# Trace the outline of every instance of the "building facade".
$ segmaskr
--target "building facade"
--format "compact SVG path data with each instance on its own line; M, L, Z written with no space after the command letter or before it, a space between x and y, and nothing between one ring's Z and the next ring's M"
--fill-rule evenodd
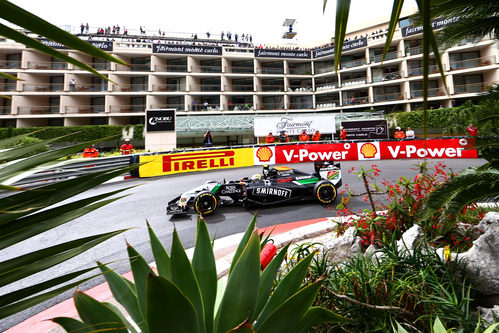
M386 22L347 34L339 72L334 71L332 46L304 49L245 47L237 44L221 46L216 40L192 41L173 41L151 37L151 41L139 42L113 35L114 41L107 41L107 36L94 36L90 42L129 64L129 67L96 59L48 41L46 43L75 58L92 66L109 79L108 81L15 42L4 40L0 42L0 71L22 79L17 81L0 79L0 95L12 97L0 99L0 127L96 125L121 125L143 123L145 109L175 108L179 119L185 118L200 123L199 132L211 126L209 120L238 123L238 119L251 119L253 115L305 113L352 113L369 110L388 112L418 110L422 105L422 30L418 27L411 27L407 19L402 19L399 24L388 53L382 63L383 48L386 40ZM484 38L479 41L464 41L444 52L441 57L445 73L445 85L432 56L430 61L429 102L432 108L456 106L483 93L489 86L499 81L498 40ZM441 27L448 23L437 21L434 26ZM184 136L193 135L192 131L186 130Z

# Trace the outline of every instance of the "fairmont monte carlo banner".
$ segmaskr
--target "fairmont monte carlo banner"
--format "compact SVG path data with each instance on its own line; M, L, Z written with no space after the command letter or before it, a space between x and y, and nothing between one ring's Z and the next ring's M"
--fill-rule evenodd
M165 44L153 43L153 53L179 54L187 54L210 55L222 55L222 47L212 46L189 45L171 44Z

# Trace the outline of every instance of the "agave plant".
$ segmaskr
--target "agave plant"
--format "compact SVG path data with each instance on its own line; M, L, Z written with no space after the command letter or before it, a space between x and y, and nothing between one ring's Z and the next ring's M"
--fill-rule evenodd
M445 327L440 320L439 317L436 317L432 329L431 327L431 332L438 333L444 333L453 332L452 328L446 329ZM493 333L499 325L499 323L495 323L487 327L483 332L484 333ZM393 332L396 333L407 333L409 332L398 323L397 324L397 328L393 327ZM480 329L480 323L478 323L475 330L474 329L474 333L478 333L482 332Z
M0 190L4 196L0 202L0 254L9 253L9 247L84 215L120 198L106 199L126 189L109 192L55 207L51 206L94 187L135 167L135 166L103 171L31 189L27 189L9 185L12 178L35 167L79 151L100 139L60 149L53 150L22 159L19 158L60 138L56 138L13 149L0 152L0 164L5 164L0 169ZM59 264L126 230L110 232L73 240L19 256L0 262L0 288ZM0 319L4 318L42 302L73 288L82 281L65 284L77 277L94 269L90 268L60 276L22 289L8 288L14 291L0 295ZM0 141L0 149L29 135L29 133Z
M276 283L275 278L290 245L285 246L262 272L260 268L260 238L255 228L256 218L251 221L236 251L225 283L217 279L215 260L209 233L205 221L198 218L196 239L192 262L188 258L176 231L174 232L169 255L149 225L148 226L151 245L158 271L153 271L144 259L132 246L128 245L128 251L134 282L129 281L101 263L99 265L115 298L126 310L132 322L114 306L108 303L102 303L77 290L74 295L74 302L81 320L65 317L51 319L69 332L86 332L108 330L123 332L189 332L304 332L313 326L326 322L342 322L346 319L322 307L310 307L324 279L319 279L307 285L302 285L314 253L304 258L289 272Z

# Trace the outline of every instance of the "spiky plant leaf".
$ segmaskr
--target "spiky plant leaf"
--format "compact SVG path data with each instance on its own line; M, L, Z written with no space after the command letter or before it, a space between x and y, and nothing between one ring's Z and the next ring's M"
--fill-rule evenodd
M67 317L55 317L57 318L52 318L51 321L61 326L66 332L77 333L89 333L93 331L91 327L80 321L76 319Z
M252 219L247 228L234 254L234 256L230 266L228 275L230 276L231 273L237 263L238 260L242 252L246 246L248 241L250 238L255 228L257 215L255 214Z
M162 276L168 279L172 278L171 277L170 270L170 258L167 252L157 236L156 235L148 221L146 221L149 235L150 239L151 247L155 261L158 271L158 275Z
M128 244L127 246L127 250L135 284L135 288L138 299L138 303L142 313L145 317L146 309L146 282L147 276L151 274L154 275L154 274L146 260L136 251L134 247Z

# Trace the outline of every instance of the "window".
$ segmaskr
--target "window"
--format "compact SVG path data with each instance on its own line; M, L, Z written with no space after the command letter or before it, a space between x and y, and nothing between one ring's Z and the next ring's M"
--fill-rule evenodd
M131 70L134 71L149 71L150 69L150 58L148 57L144 57L142 58L132 58L131 61Z
M486 85L483 82L483 78L481 74L476 74L474 75L469 75L455 76L453 77L455 94L462 93L479 93L483 91Z
M148 89L148 78L146 77L133 77L130 79L131 87L132 91L147 91Z
M91 104L93 112L104 112L105 110L105 98L103 97L95 97L91 98Z
M60 103L60 98L58 97L50 97L49 100L49 113L59 113Z
M51 76L50 79L50 83L51 91L62 91L64 86L64 77L62 76Z

